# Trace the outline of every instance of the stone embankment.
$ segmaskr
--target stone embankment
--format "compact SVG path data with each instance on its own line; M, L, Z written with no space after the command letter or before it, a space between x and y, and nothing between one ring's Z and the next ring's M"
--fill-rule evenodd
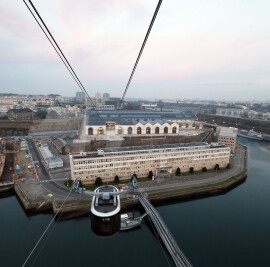
M206 197L225 193L231 190L245 181L247 177L247 152L246 147L237 145L241 148L234 160L234 164L231 168L220 173L216 173L214 176L209 174L209 178L201 178L203 175L198 175L196 179L194 174L193 179L188 179L189 182L185 182L179 178L178 183L172 180L171 183L162 185L149 187L143 186L140 190L146 193L151 202L155 204L166 204L177 201L185 201L193 199ZM64 218L71 218L89 214L91 204L91 200L83 199L76 199L72 198L67 201L62 207L63 197L56 197L50 198L48 193L40 184L39 193L31 195L29 192L33 192L33 190L24 184L15 184L14 189L22 205L27 212L35 213L47 211L53 211L54 215L61 208L61 212L58 214L62 214ZM128 195L121 198L121 204L122 208L133 208L140 205L138 201L134 196ZM28 191L24 189L28 187Z

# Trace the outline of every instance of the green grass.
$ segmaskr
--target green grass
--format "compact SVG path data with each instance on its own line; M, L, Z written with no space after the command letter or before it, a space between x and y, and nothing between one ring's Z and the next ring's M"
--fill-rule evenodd
M234 176L222 182L212 184L208 185L199 186L195 187L187 188L180 189L168 191L160 192L149 194L149 196L158 196L170 194L174 193L178 193L188 191L197 190L195 189L211 188L219 186L228 184L234 180L238 179L238 178L242 177L247 174L247 171L245 170L243 171L237 175Z

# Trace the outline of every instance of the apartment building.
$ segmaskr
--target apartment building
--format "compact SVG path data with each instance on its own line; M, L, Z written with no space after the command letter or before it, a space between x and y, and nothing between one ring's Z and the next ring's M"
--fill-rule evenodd
M232 152L235 150L237 142L237 135L238 129L233 127L218 127L217 130L218 143L220 143L230 147Z
M70 154L71 177L74 181L78 177L84 184L93 184L98 176L105 182L112 182L117 174L121 180L129 179L134 172L140 178L148 176L150 170L155 175L166 172L173 175L178 167L181 169L181 172L189 172L191 167L196 171L202 170L203 168L212 169L217 165L222 169L228 165L230 158L230 147L221 144L193 143L188 144L180 144L151 146L131 147L113 148L109 148L92 152L83 152L75 154Z

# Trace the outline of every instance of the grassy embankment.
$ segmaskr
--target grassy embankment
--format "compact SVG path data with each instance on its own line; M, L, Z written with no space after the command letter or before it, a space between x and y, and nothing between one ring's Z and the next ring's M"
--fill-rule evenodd
M208 188L210 189L215 187L225 185L230 183L235 180L236 180L241 177L245 176L247 174L247 170L245 170L243 171L237 175L234 176L229 179L225 180L225 181L208 185L206 185L194 187L180 189L168 191L166 191L154 193L149 194L150 198L152 196L158 196L170 194L184 192L191 191L199 189L203 189Z

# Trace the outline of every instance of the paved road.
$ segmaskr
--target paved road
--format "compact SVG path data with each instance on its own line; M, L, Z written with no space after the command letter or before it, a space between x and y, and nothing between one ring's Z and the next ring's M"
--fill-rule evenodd
M37 171L38 177L40 181L45 181L51 180L51 182L47 182L41 183L43 188L44 188L49 192L55 195L61 196L65 197L69 192L69 190L64 188L52 180L52 178L48 171L42 158L39 152L32 139L26 138L27 142L28 142L29 152L32 156L33 162ZM78 199L85 198L89 199L89 197L85 197L76 193L71 193L70 197L73 198ZM38 165L41 167L37 168L37 166Z

